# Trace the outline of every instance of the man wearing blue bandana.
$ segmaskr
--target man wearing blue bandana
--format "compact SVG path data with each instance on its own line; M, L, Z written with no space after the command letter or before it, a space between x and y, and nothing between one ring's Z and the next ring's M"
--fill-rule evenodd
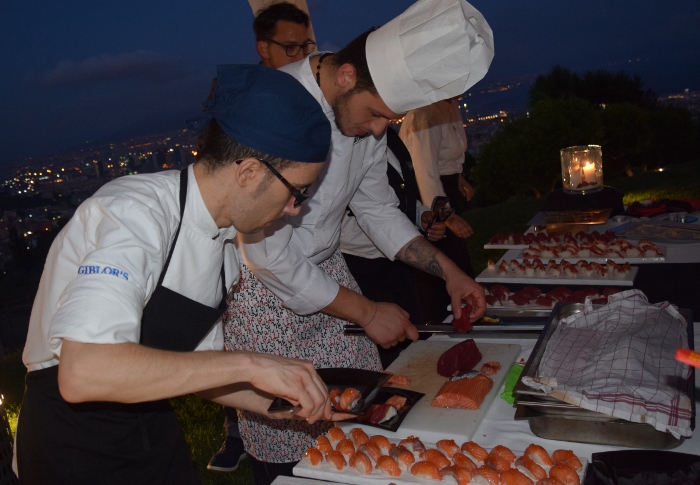
M123 177L104 186L82 204L51 246L34 305L23 360L29 371L18 425L16 453L20 482L28 484L157 484L198 483L187 444L167 398L193 393L224 404L278 418L285 416L266 413L274 395L300 406L297 417L311 422L332 417L326 388L310 362L247 352L224 352L221 318L227 289L239 279L239 260L232 243L237 233L255 233L285 215L297 215L329 152L331 127L315 99L290 75L262 66L218 66L218 87L203 113L188 121L188 126L200 132L197 162L184 170Z

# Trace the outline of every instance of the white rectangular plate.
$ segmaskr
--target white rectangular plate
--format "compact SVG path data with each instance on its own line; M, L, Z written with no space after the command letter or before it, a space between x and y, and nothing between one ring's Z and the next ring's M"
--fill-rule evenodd
M617 278L613 276L589 278L580 276L573 278L562 276L556 278L549 276L534 276L499 275L497 270L484 269L475 280L480 283L526 284L571 285L591 285L614 286L632 286L639 269L638 267L632 267L630 273L624 278Z

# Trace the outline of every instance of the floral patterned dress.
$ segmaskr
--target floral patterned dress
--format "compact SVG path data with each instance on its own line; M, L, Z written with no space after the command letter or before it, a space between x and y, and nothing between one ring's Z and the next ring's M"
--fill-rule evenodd
M376 345L364 335L345 335L343 331L346 321L323 313L304 316L295 314L282 306L282 302L257 279L246 266L242 265L239 281L228 295L228 308L224 316L224 333L227 349L252 351L308 360L317 368L338 367L350 367L381 371L381 366ZM260 461L275 463L286 463L300 460L305 450L314 444L316 438L327 430L331 425L327 423L315 423L311 425L304 421L272 420L255 413L239 410L239 429L248 453ZM334 254L319 265L339 284L360 293L358 285L350 273L340 252L336 250Z

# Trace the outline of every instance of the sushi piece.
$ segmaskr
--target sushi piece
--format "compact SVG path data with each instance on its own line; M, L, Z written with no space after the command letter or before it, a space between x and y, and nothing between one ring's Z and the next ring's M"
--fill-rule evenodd
M383 455L377 460L376 465L376 469L381 470L385 474L393 477L397 477L401 475L401 470L397 462L392 457L387 455Z
M420 461L411 466L411 474L420 478L424 478L430 480L436 480L441 481L442 477L439 471L436 466L432 463L427 461Z
M473 441L462 443L461 447L462 451L466 453L477 461L481 462L488 456L488 452L482 447Z
M441 477L450 477L454 479L457 483L457 485L466 485L470 483L472 478L471 473L467 470L454 465L448 466L440 470Z
M372 471L372 464L368 456L362 452L358 451L353 454L349 460L349 466L357 470L362 474L369 475Z
M427 449L425 455L425 460L430 462L434 464L439 470L443 468L451 465L451 461L439 450L435 449Z
M393 406L389 404L384 403L377 406L372 412L368 421L374 424L381 424L389 421L393 418L398 414L398 410Z
M338 442L335 449L341 453L348 461L355 452L355 447L352 442L352 441L346 438Z
M455 454L461 452L461 450L454 440L445 439L437 441L436 445L437 449L444 453L448 458L452 459Z
M304 455L304 459L310 463L314 467L319 465L323 460L323 453L318 449L314 447L310 447L305 451Z
M341 470L345 468L346 464L347 464L345 459L341 453L334 450L332 450L325 454L326 461L334 466L337 470Z
M528 477L523 473L516 469L512 468L504 471L501 475L501 485L534 485L533 480Z

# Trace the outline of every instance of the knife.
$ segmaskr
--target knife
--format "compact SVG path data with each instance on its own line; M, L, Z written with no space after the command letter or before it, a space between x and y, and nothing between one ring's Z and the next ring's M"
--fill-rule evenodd
M416 328L419 333L438 333L442 334L455 333L466 333L464 332L458 332L454 330L452 324L448 325L417 325ZM360 325L349 324L344 326L344 332L347 334L358 334L365 333L364 329Z

